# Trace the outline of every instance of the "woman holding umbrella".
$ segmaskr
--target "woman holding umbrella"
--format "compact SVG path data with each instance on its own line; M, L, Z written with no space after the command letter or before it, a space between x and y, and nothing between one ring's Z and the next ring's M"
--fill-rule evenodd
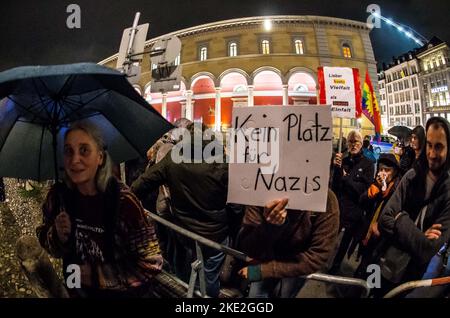
M66 281L69 275L72 280L72 284L66 284L70 295L77 297L142 297L150 291L151 279L161 270L162 260L153 224L148 220L140 203L132 193L112 175L112 164L103 140L95 126L87 123L76 123L66 132L64 138L64 158L65 180L63 184L57 184L51 189L43 206L44 223L36 230L41 244L52 256L63 259L63 268ZM73 268L78 266L80 275L79 280L80 284L73 284ZM67 267L72 264L72 271L67 272Z

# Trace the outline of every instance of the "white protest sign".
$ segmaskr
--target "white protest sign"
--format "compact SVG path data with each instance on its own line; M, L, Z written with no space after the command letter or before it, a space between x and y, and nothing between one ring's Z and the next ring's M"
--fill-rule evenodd
M325 103L332 106L331 109L334 117L349 118L355 118L356 105L355 88L354 71L352 68L338 67L323 67L323 71L325 91L326 98Z
M326 211L327 196L332 146L332 122L330 106L259 106L257 107L234 107L233 112L233 129L228 142L228 153L230 157L228 197L228 202L250 205L264 206L269 200L289 197L288 209L303 210L322 212Z

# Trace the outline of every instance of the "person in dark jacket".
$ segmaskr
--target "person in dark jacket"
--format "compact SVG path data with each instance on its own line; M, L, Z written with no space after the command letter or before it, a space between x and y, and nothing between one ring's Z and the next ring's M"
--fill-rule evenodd
M340 153L337 153L333 163L334 167L332 185L332 190L336 193L340 207L340 228L345 230L338 250L330 272L334 273L338 272L341 263L344 258L352 240L355 236L359 227L363 221L364 211L359 204L359 197L369 188L374 176L374 163L362 155L362 135L357 131L351 131L348 135L347 139L349 154L344 159Z
M190 124L187 129L190 133L190 138L183 137L183 142L190 143L186 146L195 148L182 154L180 163L175 162L173 157L178 155L172 152L181 150L175 146L161 161L150 167L132 184L131 189L139 198L143 198L146 194L162 185L167 185L170 191L172 216L172 221L185 228L206 238L228 246L228 237L229 233L227 209L228 165L222 161L208 163L207 158L203 157L205 144L197 145L194 141L198 135L201 141L204 128L195 127L199 124ZM225 253L205 248L203 252L205 260L204 268L208 295L214 297L219 296L220 286L219 281L220 267L225 257ZM178 268L175 263L176 275L185 280L189 279L189 267L195 256L195 247L189 245L193 242L189 240L185 245L187 255ZM189 155L193 154L194 158Z
M448 121L440 117L433 117L428 120L426 127L426 148L420 155L413 169L407 172L383 211L379 225L380 233L389 237L389 241L396 247L410 256L405 265L405 270L395 278L395 283L399 284L406 281L416 280L421 278L428 264L432 258L450 238L450 153L447 148L450 143L450 130ZM400 257L390 259L386 256L383 260L385 264L397 264Z
M415 152L411 145L411 135L410 135L406 137L405 142L401 149L400 163L400 167L401 175L404 175L412 166L415 160Z
M366 213L364 220L364 226L362 226L358 241L359 245L358 253L361 257L361 261L355 273L355 277L363 277L367 276L366 270L368 265L373 263L373 251L379 242L380 234L378 227L379 218L383 209L395 190L401 178L399 164L395 156L390 153L383 153L378 160L376 178L367 191L360 196L360 205L365 209Z
M425 148L426 138L425 134L425 130L422 125L421 127L420 125L415 127L412 131L411 138L411 146L414 151L415 155L414 163L419 158L420 154L423 150Z
M240 270L239 274L251 282L249 297L273 297L290 298L296 296L304 281L300 276L323 270L336 244L339 224L339 209L337 200L333 192L328 190L327 209L325 213L317 213L285 209L288 199L271 201L264 207L247 206L238 241L238 248L251 257L255 259L255 263L247 266Z

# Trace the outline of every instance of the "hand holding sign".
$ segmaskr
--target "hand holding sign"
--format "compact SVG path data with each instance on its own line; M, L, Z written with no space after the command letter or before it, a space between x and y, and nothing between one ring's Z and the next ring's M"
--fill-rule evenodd
M289 199L285 198L283 199L278 199L270 201L265 205L264 210L263 216L267 222L276 225L280 225L284 224L286 219L287 213L286 209L285 209L289 200Z

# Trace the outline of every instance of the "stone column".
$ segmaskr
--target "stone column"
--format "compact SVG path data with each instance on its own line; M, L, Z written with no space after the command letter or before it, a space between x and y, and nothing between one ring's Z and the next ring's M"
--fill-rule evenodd
M186 97L185 114L185 118L189 119L189 120L193 121L194 113L193 104L192 100L193 92L192 90L188 90L187 92L186 90Z
M249 107L254 106L254 102L253 93L254 86L253 85L249 85L247 86L248 88L248 105Z
M288 85L284 84L286 85L282 85L282 94L283 98L282 101L282 105L288 105L289 101L288 96Z
M163 93L162 96L162 110L161 115L165 118L167 119L167 93Z
M220 93L221 89L220 87L216 87L215 90L216 95L215 96L215 129L216 131L220 131L221 129L221 95Z

